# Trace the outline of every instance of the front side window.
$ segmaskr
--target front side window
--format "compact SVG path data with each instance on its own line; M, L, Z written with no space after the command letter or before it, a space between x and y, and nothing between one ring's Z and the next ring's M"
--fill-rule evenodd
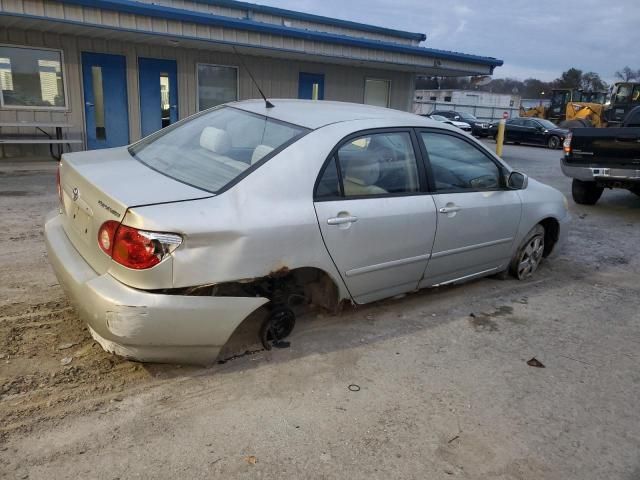
M238 71L236 67L223 66L206 64L197 64L198 100L198 111L202 111L222 104L238 100Z
M632 92L632 86L629 84L620 84L617 88L616 98L615 99L615 103L627 103L630 101Z
M418 171L416 158L410 136L408 132L376 133L361 136L350 140L341 146L329 165L325 169L316 189L316 198L336 197L335 177L338 167L342 185L341 193L346 197L358 197L405 194L420 191ZM335 159L339 165L334 166Z
M240 176L243 172L277 149L305 134L308 130L302 127L277 121L263 116L228 107L222 107L205 113L184 122L168 127L132 146L129 151L138 160L155 170L179 181L210 192L216 193Z
M4 107L19 107L55 108L62 109L66 107L64 88L62 53L57 50L49 50L20 47L0 46L0 105Z
M421 132L421 137L424 143L428 156L436 191L442 193L462 191L471 191L494 190L500 188L502 184L500 168L486 155L473 145L455 136L429 132Z

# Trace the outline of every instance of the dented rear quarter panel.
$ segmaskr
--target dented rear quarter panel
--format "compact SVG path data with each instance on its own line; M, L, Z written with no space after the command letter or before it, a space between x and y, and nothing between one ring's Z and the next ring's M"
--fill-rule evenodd
M125 223L138 228L179 233L184 236L184 243L173 253L173 288L251 279L264 276L283 268L315 267L327 273L338 287L340 298L351 298L327 251L321 236L313 201L313 189L318 173L331 150L342 138L355 130L375 127L376 122L341 122L311 132L269 160L230 189L214 197L200 200L134 208L127 213ZM389 126L389 122L379 121L380 126Z

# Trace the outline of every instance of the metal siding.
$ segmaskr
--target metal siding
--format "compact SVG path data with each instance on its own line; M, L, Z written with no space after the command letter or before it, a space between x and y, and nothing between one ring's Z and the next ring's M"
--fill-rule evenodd
M63 8L44 8L43 0L30 0L30 11L45 13L50 17L108 27L132 28L144 32L163 34L169 31L165 20L152 18L141 15L102 11L89 7L83 7L65 4ZM347 56L354 60L372 60L424 67L434 67L433 59L408 53L391 52L357 46L346 47L340 44L300 39L296 39L296 45L302 45L302 49L307 53L320 54L327 56ZM235 41L236 35L243 30L179 21L175 21L174 26L181 25L183 34L207 40L216 40ZM440 69L454 69L462 74L490 73L491 67L462 61L442 59ZM285 36L267 33L250 32L249 43L267 48L285 48ZM22 13L22 3L5 0L2 7L7 11ZM52 0L46 0L46 5L56 5ZM368 36L360 34L360 39ZM202 4L193 4L193 8ZM223 31L223 36L218 35Z
M277 25L284 25L286 21L291 27L305 29L313 31L346 35L407 45L419 45L418 41L389 34L370 32L353 28L349 28L336 25L331 25L305 20L301 20L265 13L251 11L253 20L260 22ZM249 10L223 7L196 2L177 0L137 0L142 3L161 5L163 6L236 18L246 18Z
M24 0L24 12L28 14L35 15L44 15L45 10L42 1L38 0Z
M84 130L84 118L80 57L81 51L120 54L126 57L127 66L129 129L132 142L140 138L140 107L138 99L138 57L173 59L177 61L178 73L178 108L181 119L196 112L196 63L209 63L239 67L239 99L256 98L260 95L234 54L210 49L192 49L134 42L116 32L113 39L98 38L10 28L0 30L0 42L37 47L62 48L64 55L64 72L68 95L68 112L0 110L0 119L7 121L17 120L66 121L76 126L69 133L70 138L82 138ZM364 82L367 77L387 79L391 81L390 102L392 108L409 110L410 89L412 74L396 71L255 56L245 55L245 62L263 87L268 96L274 98L296 98L298 88L298 76L300 72L324 73L325 77L325 99L362 103L364 96ZM9 156L18 155L47 154L46 147L42 148L26 146L5 146L4 151ZM327 45L296 41L297 46L324 52ZM269 35L250 34L243 33L249 37L257 35L260 42L267 44L274 41ZM123 24L133 19L125 15L120 15ZM351 47L343 47L334 54L345 55L344 50ZM283 47L288 47L283 40Z

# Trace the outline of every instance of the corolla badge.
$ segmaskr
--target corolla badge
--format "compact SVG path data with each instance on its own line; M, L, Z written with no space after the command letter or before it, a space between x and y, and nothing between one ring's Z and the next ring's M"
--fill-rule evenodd
M77 201L79 197L79 191L77 187L74 187L72 191L72 197L73 201Z

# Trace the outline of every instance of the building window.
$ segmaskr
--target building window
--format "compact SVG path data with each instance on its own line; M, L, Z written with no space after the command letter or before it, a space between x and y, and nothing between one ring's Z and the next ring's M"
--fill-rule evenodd
M58 50L38 49L24 47L4 46L0 45L0 106L10 108L66 109L66 103L62 64L63 63L62 52Z
M390 85L392 83L388 80L367 78L365 81L364 102L365 104L383 107L389 107L390 103Z
M445 96L444 99L445 102L450 102L452 101L452 97L450 96Z
M234 67L206 64L197 64L197 80L198 84L197 101L197 107L198 111L205 110L227 102L236 101L238 98L238 68Z

